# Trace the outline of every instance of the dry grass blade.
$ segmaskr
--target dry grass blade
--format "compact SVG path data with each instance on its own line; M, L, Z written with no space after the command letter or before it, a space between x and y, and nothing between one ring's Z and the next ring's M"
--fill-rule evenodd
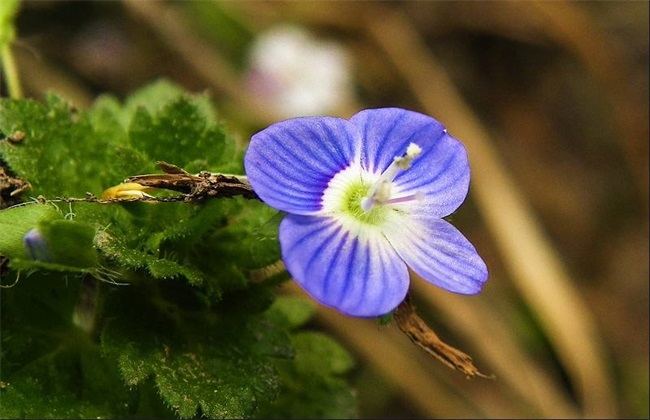
M547 35L556 39L558 43L578 56L601 86L609 101L609 111L616 126L622 148L638 187L640 202L645 207L648 203L648 124L644 123L648 115L648 106L647 97L643 98L644 92L636 83L630 83L629 75L633 74L629 56L620 52L598 25L585 11L582 5L571 2L534 2L522 2L521 6L531 9L529 13L543 16Z

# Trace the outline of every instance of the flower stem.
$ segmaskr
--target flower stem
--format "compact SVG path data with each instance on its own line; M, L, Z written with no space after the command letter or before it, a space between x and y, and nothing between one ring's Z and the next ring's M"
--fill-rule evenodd
M23 95L19 79L19 75L11 46L15 38L16 31L14 22L19 6L19 0L3 0L0 4L0 60L2 63L2 68L8 88L10 97L16 99L21 99Z
M23 96L17 68L13 53L11 49L11 42L5 42L0 47L0 59L2 62L2 68L8 88L9 96L15 99L21 99Z

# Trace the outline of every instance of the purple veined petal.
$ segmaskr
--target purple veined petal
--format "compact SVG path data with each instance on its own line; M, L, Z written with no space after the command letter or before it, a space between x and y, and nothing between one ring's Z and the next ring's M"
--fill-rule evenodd
M352 117L351 122L358 127L364 140L361 162L364 167L371 172L383 172L392 162L394 157L402 155L410 143L415 143L422 148L421 154L414 160L411 168L398 174L394 181L398 188L398 194L408 195L419 192L423 198L422 203L431 215L439 218L449 215L460 206L465 199L468 191L470 176L470 170L466 150L460 142L447 133L443 125L431 117L416 112L395 108L383 108L362 111Z
M345 168L358 157L361 144L357 129L346 120L332 117L306 117L287 120L273 125L255 134L252 138L244 159L245 171L254 190L267 205L292 214L312 214L320 210L322 194L334 175Z
M338 221L332 218L294 215L289 214L281 223L279 236L284 263L295 281L299 284L317 301L351 316L366 317L381 316L393 310L404 298L407 292L409 283L408 271L406 266L380 232L375 229L363 229L355 234L354 229L348 230Z
M434 143L437 139L443 135L444 127L434 119L419 113L398 108L379 108L363 110L353 116L350 120L359 130L363 139L363 146L361 162L365 169L372 173L384 171L392 162L395 156L401 156L411 142L417 143L423 149Z
M400 191L400 194L411 194L418 192L423 198L419 204L427 208L429 214L439 218L449 215L461 205L467 196L470 180L470 169L466 149L461 143L445 132L443 136L429 148L423 150L420 156L414 160L412 167L400 173L394 181Z
M397 218L384 228L384 234L400 256L412 270L425 280L446 290L460 294L478 294L489 276L486 265L473 246L456 228L444 220L432 218L425 215L412 215Z

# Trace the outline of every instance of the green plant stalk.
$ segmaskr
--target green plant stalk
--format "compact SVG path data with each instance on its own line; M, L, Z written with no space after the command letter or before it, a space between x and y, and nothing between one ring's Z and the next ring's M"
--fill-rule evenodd
M0 57L5 80L7 84L10 97L15 99L19 99L23 98L23 94L17 67L11 47L11 43L7 42L0 46Z

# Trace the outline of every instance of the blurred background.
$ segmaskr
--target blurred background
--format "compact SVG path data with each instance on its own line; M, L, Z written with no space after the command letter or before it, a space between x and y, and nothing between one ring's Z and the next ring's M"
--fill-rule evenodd
M108 93L124 98L132 91L159 78L167 78L189 90L210 95L221 117L243 140L272 122L298 115L334 115L348 118L362 108L396 106L423 112L440 120L468 149L473 174L469 197L452 221L470 239L487 262L491 275L483 294L472 297L454 296L413 278L411 295L419 313L445 341L469 353L480 370L496 379L467 379L418 350L394 325L380 327L376 321L352 319L321 307L312 327L329 331L352 351L358 364L350 379L359 393L359 417L648 418L648 2L409 2L113 1L109 2L23 1L17 19L18 36L14 49L25 97L42 98L45 91L56 91L81 108L88 107L98 95ZM301 293L289 284L282 293Z

